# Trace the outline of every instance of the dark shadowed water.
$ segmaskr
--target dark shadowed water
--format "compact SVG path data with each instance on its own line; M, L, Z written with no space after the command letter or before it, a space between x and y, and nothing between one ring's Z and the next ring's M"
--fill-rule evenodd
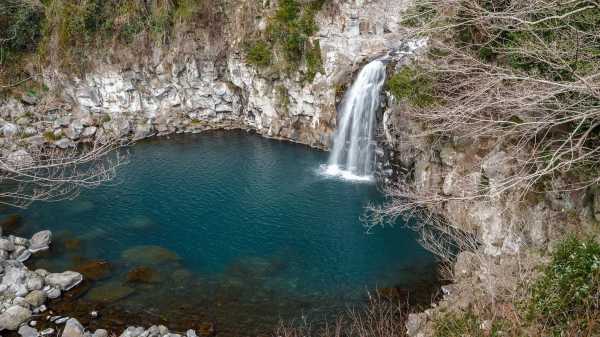
M414 233L399 226L379 229L367 235L359 219L368 202L381 202L382 197L373 184L354 183L323 177L318 174L319 166L327 161L327 154L304 146L265 139L255 135L234 131L170 137L138 143L131 149L130 163L119 170L117 181L110 185L84 192L75 200L56 203L37 203L24 213L24 224L20 233L29 235L40 229L51 229L55 235L52 251L30 263L54 271L77 269L86 272L88 281L74 296L80 313L94 307L105 313L103 319L116 325L123 323L115 312L122 312L121 318L138 315L148 322L179 326L193 322L207 328L212 323L216 331L239 335L254 335L271 327L280 319L290 319L305 314L324 316L365 299L366 290L381 287L418 288L434 279L433 258L417 244Z

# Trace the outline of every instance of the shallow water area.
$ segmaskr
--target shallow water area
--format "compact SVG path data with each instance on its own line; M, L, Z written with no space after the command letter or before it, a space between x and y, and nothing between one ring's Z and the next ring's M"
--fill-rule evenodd
M220 131L194 135L181 135L144 141L130 148L130 163L120 168L117 180L101 188L83 191L76 200L53 203L35 203L29 210L22 212L24 223L19 234L28 235L42 229L51 229L54 235L52 249L33 258L28 264L32 268L45 268L51 271L78 270L86 275L86 282L53 306L85 321L90 310L98 309L102 315L91 324L116 327L134 324L165 324L174 329L197 328L204 334L251 336L267 333L280 319L289 320L305 315L322 319L365 299L367 289L390 287L413 289L425 288L435 282L434 259L416 241L415 234L401 226L379 228L367 235L360 219L366 205L383 201L374 183L344 181L319 175L319 166L327 161L327 154L301 145L271 140L241 131Z

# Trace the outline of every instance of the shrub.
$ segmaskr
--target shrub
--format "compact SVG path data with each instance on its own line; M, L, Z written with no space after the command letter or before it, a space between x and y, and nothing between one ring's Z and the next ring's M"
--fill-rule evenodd
M318 40L317 40L312 47L308 49L306 57L307 71L307 80L312 82L314 79L317 73L323 71L323 66L321 54L320 44Z
M396 99L406 101L411 105L421 108L432 106L435 102L433 91L432 80L420 72L420 69L413 67L404 67L402 70L392 76L388 81L387 88Z
M62 137L55 135L54 132L51 131L47 131L43 133L43 135L46 141L51 142L53 142L58 140Z
M267 51L269 54L276 53L281 54L282 58L286 62L281 65L281 69L294 72L305 61L307 68L307 73L305 79L312 81L317 72L322 69L321 56L318 43L313 44L309 43L310 38L318 29L315 19L315 15L322 7L326 0L316 0L302 5L296 0L281 0L276 11L270 19L265 38L266 43L259 45L255 44L252 48L247 49L248 61L252 64L264 67L270 64L271 55L267 56Z
M0 5L0 42L0 47L6 53L10 52L13 53L30 52L35 50L41 37L41 25L44 18L44 12L43 7L37 5L33 2L27 2L15 0L4 0Z
M256 41L252 46L247 49L247 61L251 64L260 67L266 67L271 64L272 52L270 46L266 42L262 41Z
M551 263L544 268L542 275L533 286L529 306L529 318L546 320L551 326L561 327L580 316L590 312L598 312L600 297L600 245L591 239L583 240L578 240L575 236L571 236L561 243L553 254Z

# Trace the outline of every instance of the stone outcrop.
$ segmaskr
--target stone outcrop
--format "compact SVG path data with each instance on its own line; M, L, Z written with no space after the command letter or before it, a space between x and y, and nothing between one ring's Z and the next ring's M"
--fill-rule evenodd
M43 81L53 94L49 99L14 98L0 103L0 122L5 144L10 139L19 138L19 142L34 145L50 144L60 148L71 148L78 142L100 139L109 135L139 139L154 135L184 132L196 132L218 128L241 128L255 131L268 137L284 139L326 149L330 146L332 134L336 124L336 90L350 83L355 72L368 60L401 47L403 43L399 14L405 2L388 0L364 1L339 0L316 16L320 29L316 38L320 42L323 67L312 82L305 81L302 74L305 70L303 65L297 73L285 77L251 67L245 62L244 54L240 49L235 29L227 29L223 43L228 45L226 59L214 56L213 52L186 40L164 49L158 47L137 58L113 63L108 62L109 58L99 58L84 76L69 74L50 68L44 72ZM29 155L13 145L2 147L11 154L15 162L27 162Z
M433 200L445 200L440 202L427 204L431 211L457 230L472 236L478 243L473 252L464 251L454 259L453 283L443 288L444 297L435 307L422 313L410 315L406 325L409 336L431 336L433 332L430 320L439 312L465 310L476 303L515 293L525 277L535 276L536 268L545 261L538 253L551 249L551 243L561 238L569 231L582 230L596 222L598 193L595 187L588 191L564 192L544 192L561 190L559 184L526 197L509 192L497 197L502 180L512 174L513 163L505 148L495 140L473 139L450 137L439 139L434 142L420 135L426 134L428 127L402 114L402 105L393 105L384 113L384 151L380 154L381 165L380 170L382 178L389 183L399 179L411 185L417 195L422 194ZM463 199L474 194L481 197Z

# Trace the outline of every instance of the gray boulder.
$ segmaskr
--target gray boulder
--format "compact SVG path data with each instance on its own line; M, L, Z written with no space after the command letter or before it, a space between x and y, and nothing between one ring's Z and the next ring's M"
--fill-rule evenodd
M89 126L84 129L81 134L81 137L87 138L92 137L95 133L96 135L97 127L93 126Z
M33 157L26 151L22 149L20 149L9 154L7 158L7 160L8 164L14 167L23 167L33 165L34 161Z
M145 329L142 327L136 327L130 326L119 336L122 337L137 337L141 335L145 332Z
M6 123L2 128L2 135L3 133L4 137L11 138L17 135L19 131L19 129L17 125L10 123Z
M108 337L108 331L104 329L98 329L93 333L93 337Z
M61 290L57 287L53 287L47 286L47 288L44 288L45 293L46 293L48 298L51 299L55 299L61 296Z
M74 318L70 318L66 323L63 331L61 335L61 337L83 337L85 332L84 328L79 321Z
M41 306L45 302L47 298L47 294L44 292L40 290L33 290L25 297L25 301L30 305L33 307L37 307Z
M54 142L54 145L62 149L66 149L70 147L75 147L76 145L71 139L67 138L62 138Z
M72 271L66 271L61 273L51 273L46 276L45 279L46 284L56 287L63 291L67 291L78 285L83 280L83 276L79 273Z
M2 279L2 284L5 288L5 292L12 294L16 296L25 296L28 292L26 285L26 277L27 279L26 269L19 263L15 263L13 264L5 265L5 273Z
M37 290L41 290L43 288L44 284L44 279L38 274L34 272L27 273L26 286L29 291Z
M18 330L18 334L22 337L37 337L40 335L37 329L30 327L26 325L22 325Z
M22 246L16 246L15 251L11 253L11 258L20 262L24 262L30 258L31 254L31 253L26 247Z
M21 96L21 101L27 105L35 105L37 104L39 99L38 98L37 96L31 93L26 93Z
M10 252L14 251L15 247L14 243L12 241L5 238L0 238L0 249L6 251Z
M34 253L40 251L48 249L51 241L52 235L51 231L47 230L46 230L35 233L30 240L30 244L29 248L30 252Z
M32 316L32 312L27 309L17 305L13 305L7 309L4 313L0 314L0 331L5 330L16 330L20 325L28 320Z

